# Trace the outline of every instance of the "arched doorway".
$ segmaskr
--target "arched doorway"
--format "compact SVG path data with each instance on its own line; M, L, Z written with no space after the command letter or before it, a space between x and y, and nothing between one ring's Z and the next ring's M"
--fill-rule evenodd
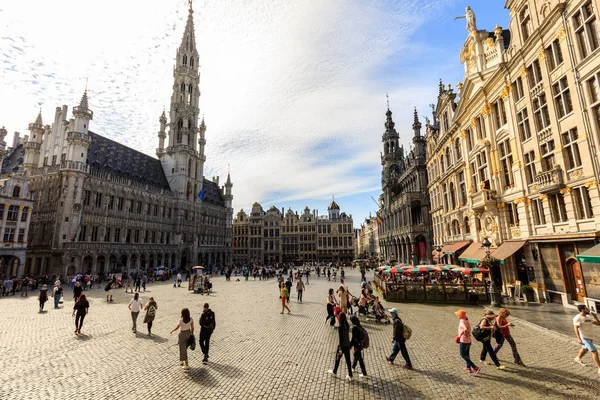
M414 251L415 264L425 260L428 260L429 258L427 255L427 247L425 238L423 236L419 235L415 240Z
M105 274L106 270L105 271L106 265L106 259L104 255L102 255L97 258L97 268L96 272L101 275Z
M117 272L117 256L115 255L111 255L109 258L109 272L113 273L116 272Z
M189 256L189 252L186 248L182 253L181 255L181 259L180 263L179 268L183 270L187 268L188 261L190 257Z
M93 258L91 255L87 255L89 256L85 256L83 259L82 271L88 274L92 272Z
M568 258L565 263L565 269L564 274L566 287L566 291L571 295L571 299L581 302L583 302L587 296L584 277L581 265L575 258Z

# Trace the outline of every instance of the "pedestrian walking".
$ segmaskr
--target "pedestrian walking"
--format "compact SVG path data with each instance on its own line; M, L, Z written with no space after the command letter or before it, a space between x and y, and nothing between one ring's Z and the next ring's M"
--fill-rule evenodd
M331 281L331 271L328 267L327 271L327 275L328 281Z
M593 325L600 326L600 321L595 313L591 313L587 306L583 305L578 305L579 314L573 318L573 323L576 336L578 340L578 343L582 345L578 355L574 360L581 365L585 365L581 359L588 351L592 353L592 357L598 368L598 372L600 375L600 362L597 350L593 341L594 333Z
M135 284L135 290L136 292L140 292L141 290L141 277L139 275L136 277Z
M282 314L283 314L285 309L287 309L289 314L292 312L286 304L286 302L289 297L288 289L287 288L285 284L286 283L281 283L280 288L280 296L282 307L281 315Z
M43 284L38 294L39 306L39 312L43 312L45 302L48 300L48 296L47 291L48 293L47 285Z
M208 363L209 353L210 339L213 332L216 327L216 322L214 313L210 308L208 303L204 303L203 310L200 320L200 345L203 355L204 353L203 363Z
M472 375L477 375L480 369L480 368L475 365L470 358L470 349L472 341L471 333L472 329L465 310L460 309L454 314L459 318L458 334L456 338L458 342L459 346L459 353L462 359L466 362L465 371L474 374Z
M177 287L181 287L182 280L182 276L180 272L177 275Z
M21 293L21 297L28 297L28 291L30 283L29 278L25 277L22 282Z
M393 339L392 341L393 345L392 352L389 356L386 356L386 359L390 365L393 365L395 359L399 351L406 362L403 368L411 370L413 369L412 365L406 346L406 340L404 334L404 324L402 320L398 317L398 311L394 308L389 310L392 316Z
M130 289L133 294L133 279L129 276L127 276L126 279L126 288L125 293L129 293L128 292Z
M304 292L305 287L304 282L303 282L301 277L299 277L299 278L296 285L297 293L297 300L298 302L302 302L303 290Z
M333 273L333 279L332 279L335 283L337 280L336 281L337 273L337 268L334 268Z
M77 302L79 297L82 293L83 292L83 288L80 281L77 281L73 289L74 301Z
M344 286L340 286L337 292L337 294L339 298L339 304L342 310L342 312L347 313L348 305L348 294Z
M285 285L287 289L287 303L289 303L290 299L291 289L293 285L291 276L285 283Z
M491 345L491 339L494 335L497 328L495 324L495 318L498 316L491 310L487 310L483 319L479 322L479 327L481 330L486 331L484 337L480 340L483 346L480 358L480 360L484 365L486 362L486 355L489 354L493 362L498 369L504 369L505 367L501 365Z
M146 290L147 276L146 278L145 274L142 280L142 288L145 293Z
M128 307L131 313L132 322L133 322L132 328L133 334L137 333L137 319L141 310L143 306L143 301L139 298L139 294L140 293L136 292L133 299L129 303Z
M511 315L509 310L502 308L498 311L498 315L496 318L496 326L500 333L496 335L497 344L494 348L494 352L497 356L498 352L502 347L505 340L508 341L511 347L513 355L514 363L523 366L525 366L518 352L516 344L510 332L510 328L515 325L509 322L508 322L507 318Z
M184 369L188 370L189 368L187 350L189 338L193 335L194 331L194 322L190 314L189 309L185 308L181 312L181 318L178 324L170 333L171 334L176 331L180 330L178 337L179 352L180 358L180 362Z
M84 294L82 294L78 299L73 308L72 316L75 316L75 333L80 335L83 322L85 317L89 312L89 303Z
M352 365L352 369L355 373L357 364L360 366L361 370L359 377L366 377L367 375L362 353L365 347L366 339L365 337L367 336L365 329L361 325L359 318L355 315L353 315L349 318L352 324L352 335L351 344L354 350L354 356Z
M53 293L54 304L54 308L57 309L59 308L59 304L62 296L63 290L59 283L58 284L54 286Z
M115 284L115 281L113 280L111 281L109 280L106 285L104 291L105 289L106 294L106 298L107 302L113 302L113 300L112 295L113 297L112 289Z
M152 328L153 322L155 318L158 307L156 302L153 297L150 297L148 302L144 309L146 312L144 318L143 323L147 324L148 334L148 336L152 336L151 330Z
M345 378L349 381L351 381L353 376L352 371L350 353L351 344L350 335L350 327L347 320L345 312L340 312L339 317L339 325L338 329L339 343L336 352L335 364L333 370L328 370L328 373L335 375L337 375L337 372L342 356L345 358L346 365L348 370L348 374Z
M328 293L327 300L327 316L326 321L330 320L329 321L331 326L334 326L335 322L334 308L337 302L337 300L334 293L334 289L330 288Z

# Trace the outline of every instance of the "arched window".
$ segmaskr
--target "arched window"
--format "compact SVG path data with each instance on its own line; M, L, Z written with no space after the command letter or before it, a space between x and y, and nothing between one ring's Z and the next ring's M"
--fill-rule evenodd
M452 165L451 150L449 145L446 149L446 158L447 168L451 168Z
M519 17L522 36L523 37L523 41L526 41L530 36L532 32L531 19L528 7L525 7L522 12L521 12Z
M180 89L181 93L185 93L185 83L181 83Z
M183 125L183 121L180 119L178 123L177 136L177 142L178 144L181 143L182 139L182 133Z
M449 190L450 204L452 210L456 208L456 201L455 190L453 182L451 182L449 186Z
M190 67L194 68L192 67L194 67L194 59L192 56L190 59Z
M447 187L445 183L443 186L443 197L444 207L444 211L448 211L448 196Z
M455 153L457 161L458 160L462 159L462 154L460 146L460 140L457 138L454 143Z
M460 226L458 220L453 220L452 226L453 228L453 234L456 235L460 235Z
M183 57L183 65L187 65L187 57L185 54Z
M445 166L444 155L442 154L440 158L440 174L443 174L445 171Z
M466 217L464 219L464 230L466 234L469 234L470 232L470 228L469 219L470 218Z
M13 195L11 196L16 197L20 197L20 186L15 186L13 189Z

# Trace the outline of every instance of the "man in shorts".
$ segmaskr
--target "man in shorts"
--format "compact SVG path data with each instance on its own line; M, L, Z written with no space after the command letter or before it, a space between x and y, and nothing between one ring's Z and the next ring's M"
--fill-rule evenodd
M576 336L579 342L582 346L577 357L574 360L581 365L585 365L581 359L588 351L592 353L592 357L598 368L598 372L600 375L600 362L597 350L592 339L594 336L594 325L600 326L600 321L595 313L590 313L590 312L586 305L578 305L579 314L573 318L573 323Z

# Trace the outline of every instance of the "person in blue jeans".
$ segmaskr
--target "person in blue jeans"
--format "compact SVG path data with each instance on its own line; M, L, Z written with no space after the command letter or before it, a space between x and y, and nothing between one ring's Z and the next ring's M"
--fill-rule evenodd
M60 284L57 284L54 288L53 292L54 304L54 308L57 309L59 308L59 303L62 296L63 290L61 286L60 288Z
M393 338L393 344L392 353L388 356L386 356L386 359L390 365L393 365L395 359L398 353L400 352L405 361L403 368L411 370L413 369L412 365L406 346L406 341L404 337L404 325L402 321L398 316L398 311L394 308L389 310L392 316Z

